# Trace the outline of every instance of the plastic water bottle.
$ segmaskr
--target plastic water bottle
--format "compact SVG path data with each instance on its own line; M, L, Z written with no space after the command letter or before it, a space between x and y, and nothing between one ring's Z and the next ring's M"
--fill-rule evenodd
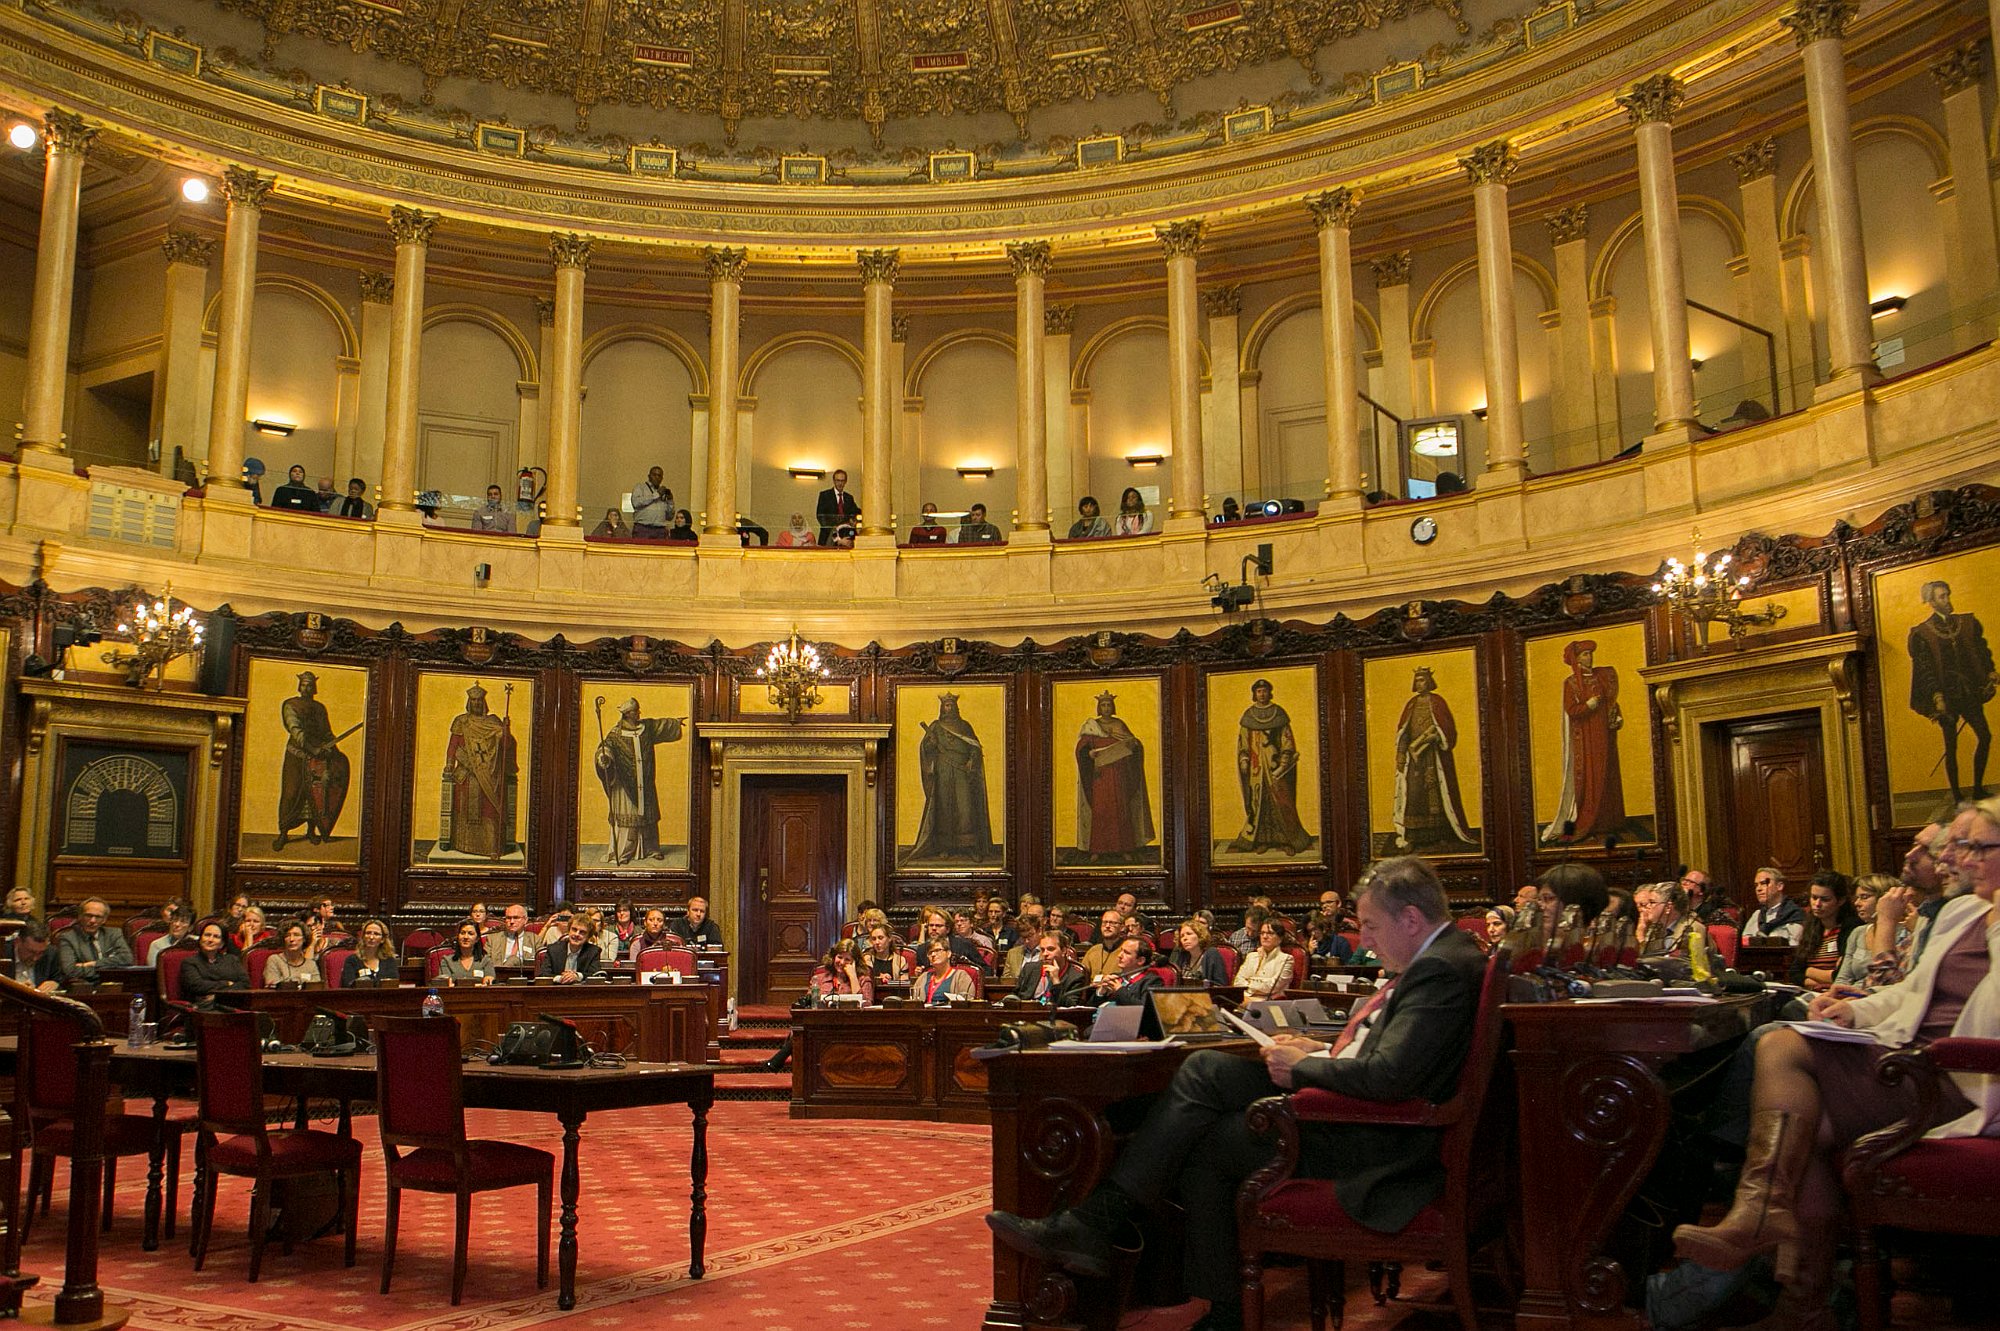
M431 988L422 1002L421 1015L427 1018L444 1016L444 1006L436 988Z
M142 1028L145 1021L147 1008L143 994L134 994L129 1005L129 1019L127 1043L128 1047L139 1047L142 1042Z

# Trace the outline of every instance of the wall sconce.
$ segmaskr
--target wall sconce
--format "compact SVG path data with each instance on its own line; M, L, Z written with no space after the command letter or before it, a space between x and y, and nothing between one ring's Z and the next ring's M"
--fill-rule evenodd
M954 468L961 479L988 479L994 474L994 467L990 465L964 465Z
M298 428L295 423L269 419L258 418L251 421L252 428L261 434L278 437L290 437Z
M1693 372L1698 372L1703 368L1704 362L1701 358L1695 357L1690 359L1690 367Z
M787 468L788 475L795 480L810 480L815 481L822 480L826 473L824 468L809 466L793 466Z
M1484 423L1488 416L1488 407L1483 404L1478 406L1473 407L1470 414L1476 419Z
M1128 455L1126 459L1128 465L1137 468L1157 467L1165 461L1165 455L1156 453Z
M1892 295L1873 300L1869 307L1871 318L1878 318L1901 312L1907 304L1908 298L1903 295Z

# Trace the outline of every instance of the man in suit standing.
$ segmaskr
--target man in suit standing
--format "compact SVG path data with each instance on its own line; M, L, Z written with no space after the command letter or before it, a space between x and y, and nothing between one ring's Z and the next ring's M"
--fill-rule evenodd
M549 978L558 983L577 983L586 977L603 969L599 945L591 939L595 931L596 918L588 913L576 913L572 918L567 933L542 951L536 978Z
M1038 960L1022 966L1014 995L1024 1000L1045 1002L1053 1006L1070 1006L1080 1002L1088 981L1086 971L1066 957L1066 936L1060 931L1043 933L1038 940Z
M524 905L515 902L507 907L503 916L503 928L500 933L489 936L486 941L487 954L494 965L533 965L540 949L539 938L527 928L528 914Z
M822 547L830 546L837 528L857 524L861 512L858 502L847 489L847 472L837 468L832 474L833 486L819 493L816 512L819 525L818 543Z
M1185 1268L1188 1290L1211 1304L1193 1331L1235 1331L1242 1323L1234 1198L1243 1181L1274 1154L1274 1143L1249 1131L1244 1111L1258 1099L1297 1088L1320 1087L1360 1099L1445 1101L1456 1086L1474 1023L1486 959L1468 934L1453 928L1445 893L1433 870L1419 858L1380 861L1369 874L1357 900L1363 942L1396 975L1353 1017L1333 1047L1290 1034L1265 1050L1262 1064L1218 1051L1197 1052L1183 1063L1166 1094L1157 1100L1105 1181L1076 1207L1039 1220L994 1211L986 1219L1000 1241L1033 1259L1086 1276L1109 1277L1114 1244L1129 1247L1135 1218L1177 1189L1187 1214ZM1306 1125L1301 1145L1301 1175L1331 1178L1345 1212L1372 1229L1395 1233L1443 1191L1439 1130L1351 1125Z
M132 966L134 962L130 947L121 930L104 928L109 916L108 902L92 897L81 904L75 924L60 935L57 950L57 964L64 989L80 983L94 984L102 968Z

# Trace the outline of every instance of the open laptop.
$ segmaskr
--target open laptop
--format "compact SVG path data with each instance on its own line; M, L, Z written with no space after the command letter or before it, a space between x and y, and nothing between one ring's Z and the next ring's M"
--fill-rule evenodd
M1158 989L1149 994L1141 1027L1144 1038L1173 1039L1182 1043L1201 1044L1241 1039L1242 1035L1224 1024L1218 1014L1212 993L1204 987Z
M1134 1042L1142 1039L1141 1022L1148 1009L1139 1006L1107 1003L1098 1005L1087 1040L1092 1043L1118 1042Z

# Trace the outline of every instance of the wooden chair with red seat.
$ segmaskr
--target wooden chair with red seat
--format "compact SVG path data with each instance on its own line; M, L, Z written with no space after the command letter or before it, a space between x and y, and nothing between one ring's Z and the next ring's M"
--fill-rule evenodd
M243 953L243 961L252 989L259 990L266 988L265 979L267 963L272 956L282 953L283 945L266 941L257 943Z
M55 1158L74 1156L76 1148L76 1046L87 1038L81 1024L69 1017L39 1012L21 1013L13 1112L16 1123L27 1125L32 1135L27 1195L29 1203L20 1216L20 1239L27 1242L36 1209L47 1215L52 1200ZM165 1168L165 1232L172 1237L177 1209L183 1121L106 1111L102 1132L103 1178L100 1228L111 1230L117 1161L122 1156L146 1156L150 1169ZM157 1244L158 1217L149 1215L145 1243L149 1249Z
M1903 1120L1857 1139L1838 1159L1854 1231L1854 1269L1861 1331L1881 1331L1886 1324L1887 1294L1882 1272L1886 1259L1877 1242L1875 1229L1885 1226L1927 1232L2000 1237L2000 1137L1926 1139L1924 1125L1932 1121L1947 1073L1958 1072L2000 1077L2000 1040L1948 1036L1921 1048L1909 1048L1886 1054L1878 1064L1877 1077L1890 1086L1908 1082L1915 1093L1913 1111Z
M427 984L435 980L443 964L455 954L455 944L440 944L425 950L425 980Z
M1734 967L1737 958L1740 940L1739 930L1733 925L1713 923L1706 926L1709 938L1725 966Z
M655 969L670 969L676 971L686 980L694 980L698 978L698 968L695 952L686 948L665 949L663 963Z
M685 949L671 949L660 947L646 947L638 953L635 963L636 976L640 976L667 968L670 952Z
M1247 1179L1237 1198L1246 1331L1263 1331L1263 1254L1277 1252L1306 1258L1313 1328L1324 1331L1329 1313L1340 1326L1345 1260L1441 1262L1449 1277L1453 1301L1465 1331L1479 1331L1469 1272L1473 1255L1505 1231L1506 1183L1474 1189L1476 1168L1475 1142L1488 1087L1497 1064L1510 957L1503 947L1488 961L1469 1047L1454 1096L1441 1105L1419 1100L1392 1102L1365 1101L1315 1087L1260 1100L1247 1113L1251 1130L1278 1138L1278 1156ZM1341 1208L1333 1180L1293 1177L1299 1161L1301 1123L1345 1124L1443 1129L1440 1155L1446 1174L1445 1192L1396 1234L1383 1234L1361 1225Z
M322 981L328 989L337 989L342 987L342 979L347 958L355 954L355 948L342 946L331 948L320 957L318 964Z
M276 1180L331 1174L338 1180L346 1222L344 1264L354 1266L357 1236L361 1145L355 1138L317 1130L269 1130L266 1120L261 1043L256 1012L198 1012L191 1013L196 1039L196 1090L198 1102L194 1212L191 1251L197 1272L203 1268L212 1232L219 1175L252 1178L249 1282L258 1282L271 1220L272 1189Z
M1290 981L1284 986L1272 992L1271 998L1280 998L1293 989L1304 989L1311 975L1310 957L1304 947L1288 945L1280 949L1292 959L1292 972Z
M406 935L403 941L401 954L404 959L413 961L419 958L426 957L432 949L451 940L440 930L420 927L412 930ZM454 938L457 930L453 929Z
M504 1140L466 1139L458 1022L417 1017L378 1019L374 1032L377 1050L379 1123L386 1165L387 1192L381 1293L391 1290L402 1189L455 1195L456 1215L451 1302L460 1304L467 1271L471 1198L474 1193L535 1184L538 1193L537 1286L547 1288L555 1158L550 1152Z

